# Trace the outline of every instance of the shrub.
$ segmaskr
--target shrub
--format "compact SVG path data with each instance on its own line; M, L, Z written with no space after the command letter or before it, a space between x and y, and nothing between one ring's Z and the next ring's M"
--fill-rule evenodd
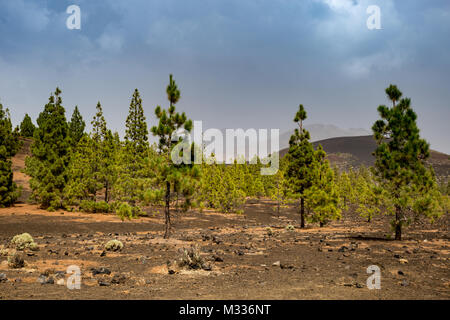
M138 207L134 207L125 202L121 202L123 203L116 204L116 214L120 217L122 221L126 219L132 219L138 216L142 213L140 209Z
M38 250L38 246L37 245L34 241L31 235L27 233L25 233L18 235L14 236L11 242L14 246L15 244L16 249L19 250L29 249L35 251L33 250Z
M267 227L266 230L268 236L272 236L274 233L272 229L273 228Z
M15 269L19 268L23 268L25 266L25 262L22 255L16 252L15 253L9 256L8 259L8 266L11 268L15 268Z
M108 251L119 251L123 249L123 243L121 241L117 240L109 240L105 245L105 249Z
M99 201L99 202L88 200L84 200L80 202L80 211L88 213L107 213L112 212L111 207L109 204L104 201Z
M296 228L292 225L287 225L286 228L287 231L294 231L295 229Z
M9 255L9 250L4 248L3 248L1 249L0 250L0 257L5 257Z
M191 269L202 269L204 264L204 261L200 254L200 252L197 246L192 246L189 248L184 248L179 250L180 256L180 260L179 258L178 265L181 267L187 267Z

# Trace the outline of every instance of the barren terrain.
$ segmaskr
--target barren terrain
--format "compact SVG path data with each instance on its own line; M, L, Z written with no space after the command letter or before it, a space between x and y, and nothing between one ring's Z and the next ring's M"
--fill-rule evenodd
M114 215L88 214L58 211L51 213L25 202L23 197L22 202L11 208L0 209L0 247L11 250L10 242L13 235L29 232L39 246L39 251L25 252L25 268L9 269L6 256L0 257L0 273L6 276L0 283L0 299L450 299L450 253L448 216L433 224L416 223L406 229L403 242L390 240L389 217L381 216L368 223L356 214L347 212L341 220L322 228L315 225L302 230L298 228L298 214L295 208L284 209L278 217L273 202L266 200L249 200L242 215L207 212L175 213L174 232L170 240L163 239L163 215L150 209L147 217L123 222ZM173 261L179 258L178 249L197 245L204 259L209 263L211 270L190 270L172 267ZM71 265L79 266L82 273L81 290L70 290L64 285L55 284L58 279L67 279L66 268ZM367 269L371 264L381 268L381 289L369 290L366 285ZM26 147L14 159L15 180L27 189L27 177L20 173ZM113 238L123 242L124 248L118 252L104 252L104 244ZM37 279L42 275L56 280L54 284L41 284ZM104 266L111 274L95 274ZM286 230L289 224L294 226L295 230ZM268 226L274 232L271 236L267 230Z

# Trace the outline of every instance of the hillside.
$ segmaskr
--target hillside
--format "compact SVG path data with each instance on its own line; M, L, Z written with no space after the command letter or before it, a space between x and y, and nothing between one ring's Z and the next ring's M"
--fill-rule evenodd
M305 125L305 129L310 133L311 140L309 140L313 142L332 138L337 137L347 137L362 136L369 135L371 131L361 128L354 128L346 129L340 128L334 125L328 124L311 124L309 125ZM291 135L294 133L294 129L281 133L280 138L280 149L288 148Z
M370 166L374 164L375 159L372 154L376 148L376 143L372 135L367 136L345 137L332 138L313 142L315 148L320 143L326 152L327 152L330 162L340 167L358 167L362 165ZM448 177L450 174L450 156L433 150L431 150L431 156L429 160L438 175ZM283 156L287 153L288 148L280 150L280 155Z

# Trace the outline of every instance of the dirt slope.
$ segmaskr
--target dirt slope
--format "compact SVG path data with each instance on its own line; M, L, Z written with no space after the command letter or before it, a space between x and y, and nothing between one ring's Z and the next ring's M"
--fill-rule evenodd
M22 188L22 192L20 197L18 200L19 204L27 201L31 193L31 190L29 186L29 179L31 178L22 172L25 167L25 161L26 157L31 155L30 147L32 142L32 139L22 139L23 144L21 148L17 154L12 158L12 162L13 178L16 184Z

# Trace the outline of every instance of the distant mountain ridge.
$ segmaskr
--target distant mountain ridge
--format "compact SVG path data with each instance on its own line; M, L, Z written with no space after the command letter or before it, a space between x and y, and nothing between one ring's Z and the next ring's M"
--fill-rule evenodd
M371 131L361 128L357 128L343 129L331 124L312 124L310 125L305 125L305 129L309 132L311 137L310 141L314 142L331 138L341 137L362 136L366 136L371 134ZM285 132L280 135L280 150L288 147L290 138L293 133L294 133L294 129Z
M314 142L313 143L315 148L320 144L326 152L331 163L343 168L354 167L358 167L362 165L371 166L374 164L375 160L373 153L377 147L376 142L372 135L365 135L367 136L341 137L331 138ZM446 154L432 150L431 149L428 162L432 165L437 175L442 177L446 177L450 176L450 156ZM284 156L288 152L288 148L280 149L280 156Z

